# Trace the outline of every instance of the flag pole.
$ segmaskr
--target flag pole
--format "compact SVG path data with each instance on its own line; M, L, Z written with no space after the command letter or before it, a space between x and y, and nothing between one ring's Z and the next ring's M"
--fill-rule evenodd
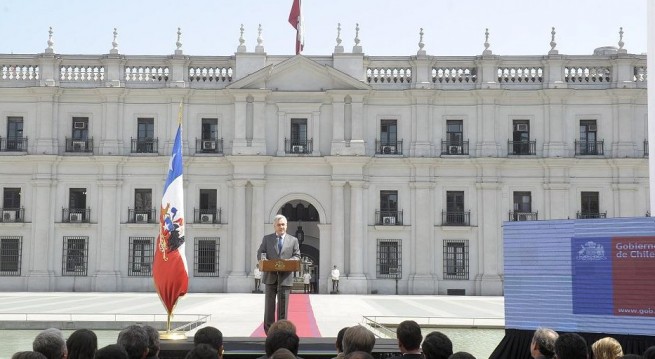
M182 331L173 331L172 326L172 319L174 310L179 298L186 294L188 287L188 271L185 256L184 225L185 227L183 200L183 189L182 134L183 102L180 101L177 120L178 128L175 139L161 206L159 233L153 264L153 278L157 292L167 312L167 319L165 332L160 332L160 338L167 340L186 340L186 333Z

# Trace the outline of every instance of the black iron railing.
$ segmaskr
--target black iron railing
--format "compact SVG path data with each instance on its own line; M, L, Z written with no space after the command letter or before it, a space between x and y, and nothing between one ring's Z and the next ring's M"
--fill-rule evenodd
M150 209L136 209L128 208L128 223L156 223L160 220L156 216L156 211L154 208Z
M0 137L0 151L5 152L27 152L28 144L28 137L8 137L4 138Z
M1 216L0 217L0 222L5 223L24 222L24 208L2 208L0 211Z
M386 141L376 140L375 148L376 154L389 155L403 155L403 140L391 141Z
M442 211L442 226L470 226L470 211Z
M65 138L65 152L88 153L93 153L93 138L84 140L85 139L79 139Z
M510 211L509 214L509 221L534 221L538 220L538 212L527 212L513 211L515 212Z
M536 155L536 140L531 141L508 141L508 155Z
M604 140L598 141L587 141L575 140L575 155L604 155Z
M62 222L67 223L90 223L90 208L85 209L83 208L62 208Z
M202 209L194 208L194 223L213 224L220 224L222 223L221 219L222 211L221 209Z
M313 151L313 139L289 139L285 138L285 153L292 154L311 154Z
M579 219L589 219L602 218L606 218L606 212L600 213L602 212L577 212L576 214L576 218Z
M403 225L403 210L376 210L376 225Z
M441 155L469 155L469 141L468 140L464 141L441 141Z
M139 139L131 138L131 153L158 153L158 138L150 139L152 138L146 139Z
M208 153L223 154L223 138L219 139L196 139L196 153Z

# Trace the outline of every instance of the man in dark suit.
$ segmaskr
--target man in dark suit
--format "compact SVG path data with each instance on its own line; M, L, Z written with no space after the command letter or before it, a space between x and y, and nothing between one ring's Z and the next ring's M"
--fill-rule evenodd
M289 297L293 283L293 272L263 272L263 276L262 281L265 285L265 298L264 329L267 334L270 327L276 320L275 316L276 302L277 296L277 319L287 319ZM298 239L286 233L287 227L287 220L285 216L281 215L276 215L273 220L273 225L275 233L265 235L257 252L257 259L261 259L262 253L266 253L266 259L287 259L300 260L300 252Z

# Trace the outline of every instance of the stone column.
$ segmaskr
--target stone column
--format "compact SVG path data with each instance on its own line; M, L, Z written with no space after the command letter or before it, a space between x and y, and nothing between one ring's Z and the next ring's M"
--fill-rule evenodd
M633 141L633 127L624 125L623 120L635 118L634 113L634 108L632 104L633 98L629 96L623 96L617 95L612 118L612 131L615 135L613 144L612 145L612 156L621 158L630 157L635 157L636 154L635 143L640 143L638 137ZM646 140L647 134L644 134L642 139ZM607 140L604 145L607 146ZM604 149L607 151L607 147Z
M331 270L333 265L336 265L342 272L344 269L344 220L344 215L345 211L344 204L344 181L331 181L332 189L331 234L331 246L330 250L331 254L330 267L325 266Z
M287 136L287 131L288 129L286 125L286 113L283 111L278 111L278 136L277 134L278 141L277 156L285 156L285 139Z
M350 143L350 153L354 155L365 155L365 146L363 137L364 115L364 108L363 104L364 96L362 95L352 95L352 101L351 105L352 111L352 129L351 133L352 137Z
M246 135L247 104L246 99L246 94L235 94L234 107L234 119L233 123L234 129L234 137L232 147L232 154L235 155L248 154Z
M497 157L498 153L499 145L496 140L495 136L496 128L495 130L496 122L495 113L497 108L495 104L495 99L496 93L492 89L491 91L479 90L480 97L478 100L478 112L480 119L478 122L478 139L479 147L477 153L478 156L483 157Z
M403 154L410 155L414 157L431 157L431 145L430 136L432 132L431 127L429 102L432 94L428 92L415 89L412 93L412 121L411 138L406 137L405 145L403 148Z
M32 181L33 195L33 200L31 206L33 210L32 217L32 229L30 239L24 239L23 247L29 248L28 253L31 253L31 260L26 267L29 268L28 273L29 278L27 286L27 291L50 291L53 287L51 282L54 278L55 274L52 265L51 255L57 255L54 253L61 253L61 248L56 248L53 230L52 221L61 222L61 213L53 209L55 201L55 197L53 189L54 181L49 174L37 174L35 179Z
M253 155L266 155L266 134L268 131L266 120L266 99L268 92L264 94L254 94L253 97L253 136L251 144Z
M120 253L120 241L115 240L120 237L117 221L106 220L113 218L117 219L122 218L116 198L120 198L119 189L122 181L109 179L104 180L102 179L98 181L98 188L100 195L100 202L102 205L98 207L98 211L99 225L97 229L97 236L98 240L96 244L92 244L89 249L94 248L95 261L97 262L94 290L101 292L114 292L118 290L118 283L120 276L120 272L116 271L120 264L120 256L115 256L107 255L107 253ZM107 171L115 173L115 167L116 163L105 165ZM90 250L88 258L92 258Z
M252 221L250 225L252 234L250 239L251 245L251 249L250 253L247 253L248 263L251 263L248 270L249 274L253 270L257 260L256 253L261 243L263 236L267 233L272 232L273 229L265 228L265 223L269 222L265 219L264 208L264 189L265 181L261 180L251 180L252 188L252 216L251 214Z
M350 255L349 262L350 273L348 273L347 286L345 289L352 293L361 294L366 293L367 287L366 277L364 273L365 253L366 242L364 227L365 226L363 213L364 209L363 196L364 181L349 181L351 188L351 212L350 245Z
M247 255L246 251L245 210L245 188L247 181L243 180L232 180L233 192L233 202L230 226L232 230L232 237L230 241L232 247L231 254L231 270L227 282L227 286L228 292L247 292L250 288L246 282L245 259Z
M553 157L566 157L566 139L564 139L565 127L565 122L563 96L567 95L563 92L569 90L547 90L547 100L545 106L544 120L546 121L544 137L544 157L552 158ZM571 137L570 141L575 140ZM540 146L537 142L537 148Z
M332 136L331 155L337 155L341 153L345 146L344 133L344 124L345 114L344 110L345 106L343 94L334 94L332 97Z
M479 295L502 295L503 291L503 285L500 275L502 243L502 231L499 225L501 222L501 211L496 207L501 201L502 194L499 190L499 185L495 182L478 182L477 185L479 199L477 209L477 214L479 231L478 233L480 246L479 250L481 261L481 273L476 280L479 281ZM496 206L489 210L488 205Z
M411 196L412 200L411 217L413 223L409 223L405 218L403 225L412 225L411 248L408 249L410 261L404 261L406 268L410 271L408 276L410 288L408 294L417 294L430 295L437 294L436 285L435 281L431 273L432 266L434 262L433 219L432 192L433 184L428 182L410 182Z
M320 156L320 111L313 111L311 114L312 118L311 119L311 127L312 139L313 143L312 146L312 155L316 156Z

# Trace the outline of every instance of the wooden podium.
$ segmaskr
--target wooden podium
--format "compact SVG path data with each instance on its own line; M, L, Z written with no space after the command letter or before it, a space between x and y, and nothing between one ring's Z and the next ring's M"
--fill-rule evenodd
M301 261L297 260L270 259L266 260L259 260L259 267L262 272L294 272L300 270L300 262Z

